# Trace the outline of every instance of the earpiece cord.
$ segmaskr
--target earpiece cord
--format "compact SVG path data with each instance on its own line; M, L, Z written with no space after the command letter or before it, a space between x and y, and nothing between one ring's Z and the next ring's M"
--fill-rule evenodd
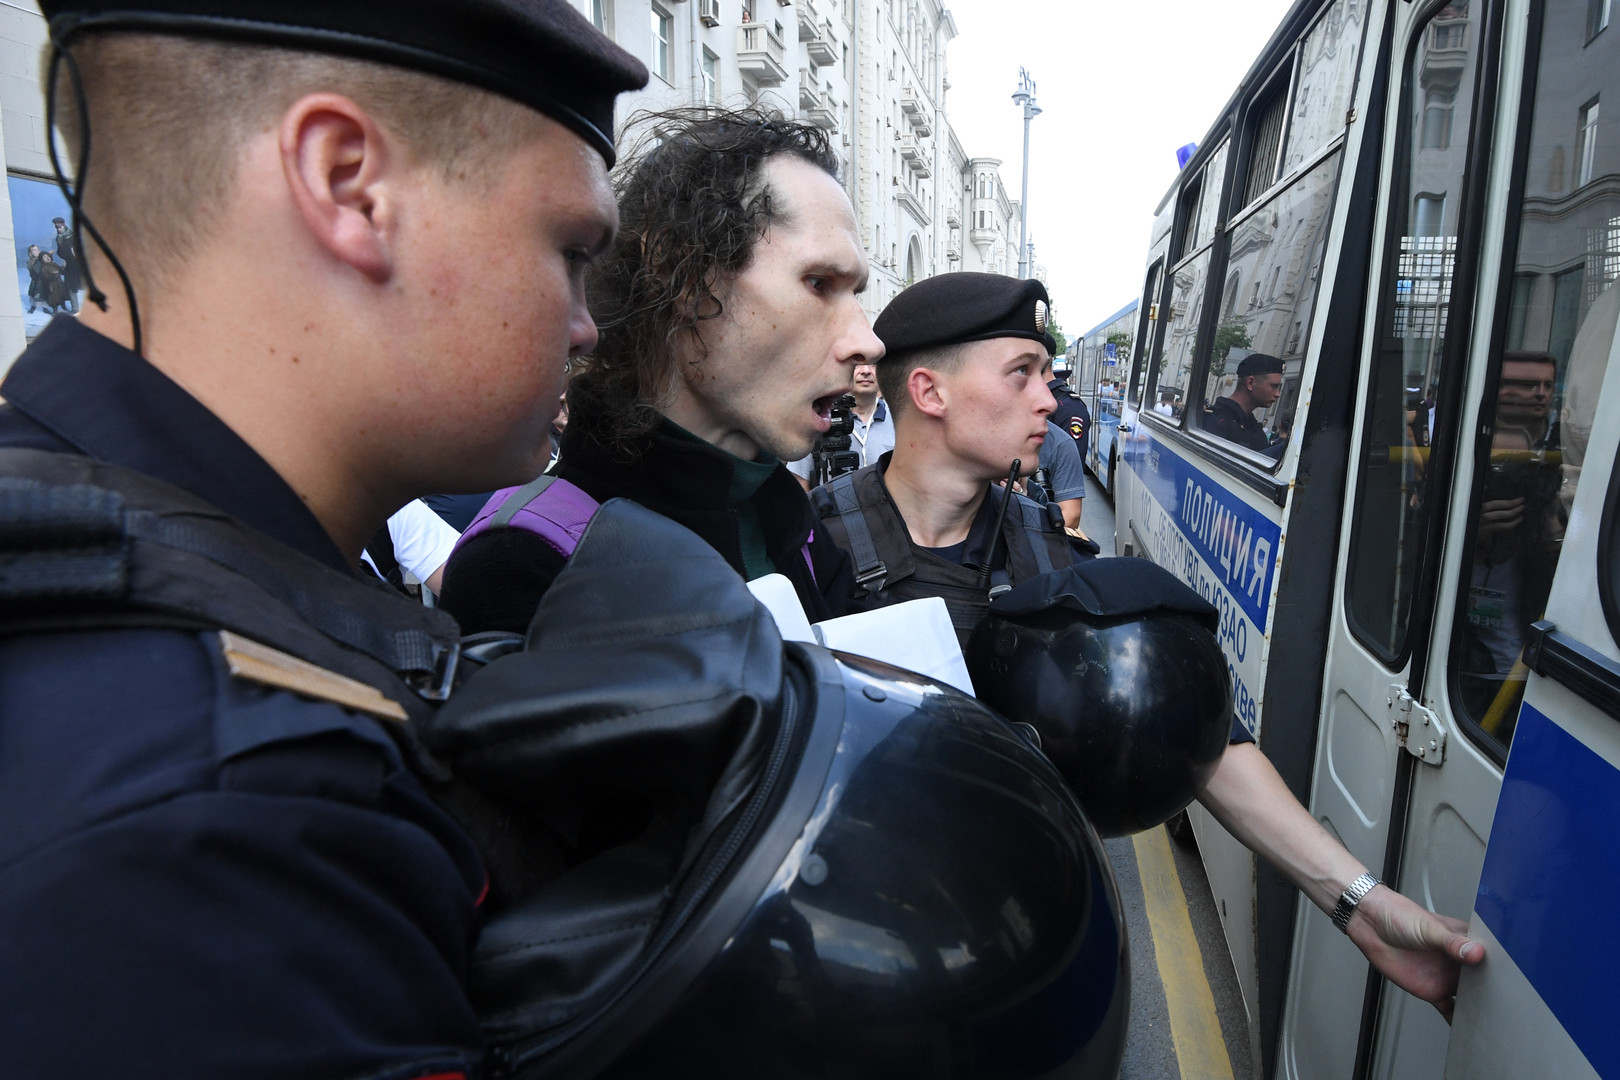
M120 279L127 300L131 325L133 351L140 356L143 352L143 341L138 308L132 284L127 272L99 230L84 212L82 205L84 179L88 176L91 146L90 117L80 72L75 60L65 48L56 45L52 50L46 97L46 126L49 158L56 181L70 206L75 238L88 234L104 254ZM65 61L71 81L78 115L80 136L79 157L79 184L70 183L60 161L55 136L57 85L60 67ZM105 312L108 308L106 295L95 283L88 260L83 259L82 242L79 250L69 254L79 261L88 299Z

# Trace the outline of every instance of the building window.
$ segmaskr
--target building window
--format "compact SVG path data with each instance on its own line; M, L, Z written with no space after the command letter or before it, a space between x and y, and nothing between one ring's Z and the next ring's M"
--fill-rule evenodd
M653 73L667 82L673 81L671 43L672 19L670 15L655 5L650 8L650 25L652 40L650 64Z
M719 100L718 57L705 47L702 56L702 68L703 90L704 99L707 103L716 104Z
M609 12L610 0L591 0L591 14L592 22L596 29L606 34L612 34Z
M1594 173L1594 162L1596 150L1597 127L1599 119L1599 100L1595 98L1580 109L1578 117L1578 133L1576 143L1577 157L1575 171L1575 187L1580 187L1590 182Z
M1610 18L1611 0L1588 0L1587 27L1586 39L1588 43L1607 27Z
M1457 22L1449 24L1436 24L1434 31L1434 48L1438 50L1459 49L1466 47L1466 38L1467 22Z
M1451 144L1452 123L1454 112L1454 100L1452 95L1438 92L1427 95L1422 120L1420 149L1448 149Z
M1444 235L1445 221L1445 196L1425 193L1416 196L1414 200L1412 235L1418 237L1440 237Z

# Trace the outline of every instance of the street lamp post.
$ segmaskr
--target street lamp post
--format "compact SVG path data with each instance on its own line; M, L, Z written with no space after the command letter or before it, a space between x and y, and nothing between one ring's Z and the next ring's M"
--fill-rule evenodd
M1027 223L1028 217L1029 153L1030 121L1042 112L1035 100L1036 86L1025 68L1020 67L1020 83L1012 98L1013 102L1022 107L1024 124L1023 170L1021 190L1020 217L1020 254L1018 275L1020 279L1028 277L1029 264Z

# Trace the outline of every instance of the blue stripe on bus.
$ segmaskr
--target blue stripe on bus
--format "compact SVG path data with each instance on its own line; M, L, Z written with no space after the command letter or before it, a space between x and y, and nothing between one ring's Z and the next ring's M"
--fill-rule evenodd
M1614 1033L1614 982L1612 974L1616 897L1620 895L1620 772L1528 703L1521 710L1499 799L1475 908L1601 1077L1620 1077L1620 1040Z
M1128 448L1122 452L1153 498L1165 509L1177 532L1173 536L1158 535L1158 563L1198 588L1202 578L1211 574L1263 634L1281 535L1279 525L1229 491L1151 435L1130 439ZM1195 553L1208 567L1202 574L1196 566Z

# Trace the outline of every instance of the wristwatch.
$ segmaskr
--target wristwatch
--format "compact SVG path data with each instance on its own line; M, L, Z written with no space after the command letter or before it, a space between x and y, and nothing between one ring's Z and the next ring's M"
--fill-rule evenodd
M1349 884L1339 898L1331 916L1334 925L1342 932L1348 934L1347 927L1350 918L1362 899L1375 887L1381 883L1371 873L1363 873Z

